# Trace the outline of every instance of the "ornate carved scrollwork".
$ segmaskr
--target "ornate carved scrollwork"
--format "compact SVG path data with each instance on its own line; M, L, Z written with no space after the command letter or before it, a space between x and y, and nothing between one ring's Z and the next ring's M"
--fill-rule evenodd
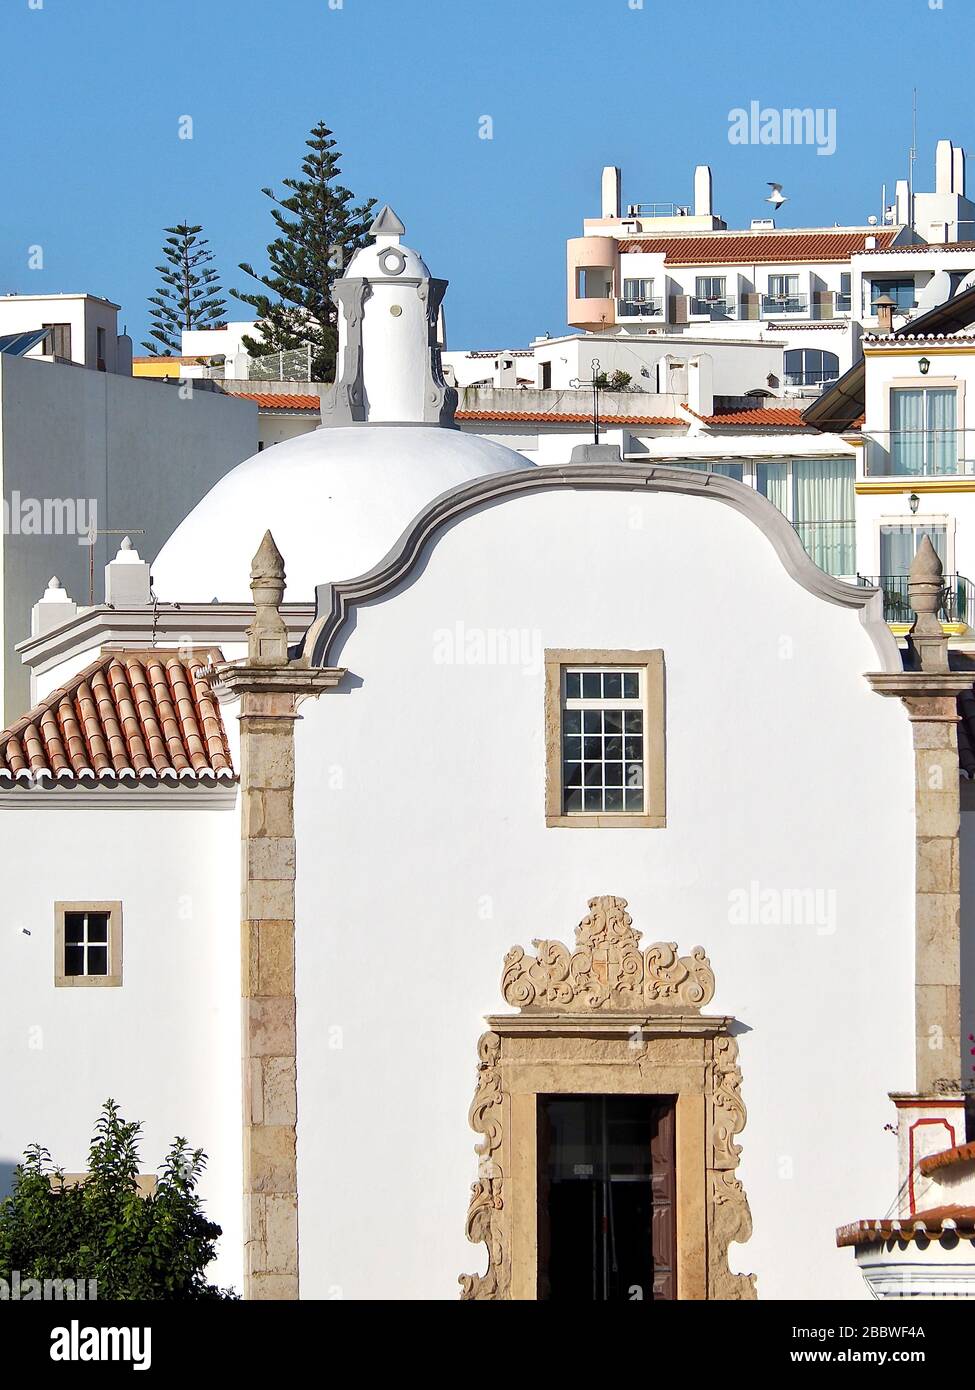
M685 1077L688 1096L703 1098L705 1128L702 1153L696 1159L685 1156L706 1206L706 1236L700 1256L700 1292L690 1296L729 1300L756 1299L754 1275L733 1275L728 1268L728 1246L750 1239L751 1218L746 1195L736 1175L741 1147L734 1141L746 1122L736 1040L727 1034L727 1019L688 1019L712 999L716 980L701 946L680 957L675 943L656 943L643 950L623 898L600 895L589 900L589 912L577 928L574 951L557 940L536 940L534 958L516 945L505 956L500 990L508 1004L533 1017L530 1030L514 1029L520 1078L531 1065L534 1045L548 1086L553 1063L552 1042L571 1038L577 1061L587 1041L578 1015L591 1013L601 1069L613 1065L628 1069L619 1090L654 1094L653 1019L662 1020L657 1037L667 1038L668 1089L674 1090L674 1073ZM470 1109L470 1125L480 1136L478 1177L473 1186L466 1227L469 1240L487 1247L487 1267L483 1275L461 1275L462 1299L494 1300L511 1298L512 1278L508 1223L512 1209L505 1193L505 1153L517 1169L519 1149L504 1132L505 1103L503 1055L509 1036L506 1018L498 1016L480 1040L476 1095ZM629 1019L616 1016L608 1033L606 1013L631 1014L637 1028L645 1028L650 1041L635 1051L628 1040ZM677 1014L686 1021L674 1035ZM613 1028L623 1034L613 1043Z
M512 948L505 958L501 987L506 1002L521 1009L549 1009L573 1011L608 1009L635 1011L655 1006L674 1010L700 1009L714 997L714 977L703 948L695 946L688 957L678 956L676 943L656 943L641 952L639 932L633 929L625 898L601 896L589 900L589 912L577 928L575 952L555 940L533 940L537 955L531 959L519 945Z
M479 1157L477 1181L473 1185L466 1226L467 1237L473 1243L485 1243L488 1255L488 1266L484 1275L460 1275L463 1300L499 1300L508 1297L507 1265L502 1220L503 1198L503 1172L500 1159L502 1140L501 1040L495 1032L485 1032L480 1039L478 1049L477 1089L469 1113L470 1126L484 1137L475 1149Z

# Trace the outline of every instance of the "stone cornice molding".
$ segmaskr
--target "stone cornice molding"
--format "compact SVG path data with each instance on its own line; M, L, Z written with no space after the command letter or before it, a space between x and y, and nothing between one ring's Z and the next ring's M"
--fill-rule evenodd
M220 663L209 675L211 685L237 696L245 694L258 696L287 694L294 695L294 710L306 699L315 697L326 691L336 688L346 673L345 668L311 668L298 663L289 663L277 666L254 666L247 658L238 662Z
M616 464L598 463L535 467L478 478L442 493L414 518L390 551L376 566L358 577L317 586L316 618L301 646L313 666L327 666L334 641L353 608L390 593L413 571L426 545L439 536L451 523L485 506L523 494L533 494L556 488L671 492L708 498L741 512L767 536L787 572L804 590L832 604L857 610L885 670L892 672L902 669L897 644L883 618L880 590L846 583L823 572L807 555L794 528L774 505L750 487L724 475L622 461Z
M973 683L973 673L947 672L912 672L903 671L896 673L866 673L866 679L877 694L908 699L937 699L956 696L971 688ZM925 714L916 717L927 719L936 716Z

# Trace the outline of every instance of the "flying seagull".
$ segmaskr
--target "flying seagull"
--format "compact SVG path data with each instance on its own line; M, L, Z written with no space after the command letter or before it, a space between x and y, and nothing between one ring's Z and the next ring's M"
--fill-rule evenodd
M768 185L772 191L765 201L771 204L777 209L789 198L782 193L782 184L774 182L769 182Z

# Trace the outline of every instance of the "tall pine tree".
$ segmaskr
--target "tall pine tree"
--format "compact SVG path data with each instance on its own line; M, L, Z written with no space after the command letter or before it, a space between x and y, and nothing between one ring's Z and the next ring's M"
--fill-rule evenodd
M220 328L225 324L221 313L226 306L217 270L210 264L214 259L207 240L199 236L202 225L191 226L186 223L164 229L167 235L163 248L165 264L155 267L163 280L157 293L149 297L150 317L154 322L150 330L150 340L142 344L149 352L159 353L161 347L170 353L179 354L181 349L180 333L184 329Z
M330 297L331 288L354 251L366 243L376 199L356 205L351 192L337 182L340 156L331 132L321 121L311 130L301 168L301 177L283 179L286 195L278 196L270 187L261 190L273 202L272 216L280 234L267 246L269 273L261 275L245 262L239 266L270 293L230 291L236 298L251 306L261 327L262 340L242 339L251 355L295 349L309 342L312 346L311 376L314 381L333 381L337 351L337 310Z

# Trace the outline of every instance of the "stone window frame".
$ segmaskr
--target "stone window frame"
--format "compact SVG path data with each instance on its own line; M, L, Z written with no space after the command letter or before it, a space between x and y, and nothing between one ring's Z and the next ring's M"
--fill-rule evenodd
M538 1280L537 1121L540 1095L641 1095L675 1100L676 1140L677 1301L750 1301L757 1297L754 1275L731 1273L727 1256L731 1242L747 1242L753 1230L747 1198L737 1173L742 1146L735 1141L746 1123L734 1019L699 1012L714 996L715 978L701 946L680 957L675 943L657 942L643 949L623 898L604 896L589 899L589 912L577 929L574 949L554 940L536 940L534 958L516 945L505 956L500 992L517 1013L488 1016L478 1047L477 1086L468 1119L479 1136L477 1181L473 1185L466 1226L469 1241L486 1245L487 1261L484 1273L459 1276L464 1301L536 1301Z
M82 901L55 901L55 987L122 987L122 901L104 901L86 900ZM103 913L108 914L108 972L104 975L67 975L64 970L65 958L65 917L68 912Z
M663 648L638 650L608 649L546 649L544 654L545 676L545 737L546 759L545 794L545 823L547 828L622 828L658 829L666 827L665 664ZM644 677L644 762L645 812L565 812L562 776L562 678L565 667L639 667Z

